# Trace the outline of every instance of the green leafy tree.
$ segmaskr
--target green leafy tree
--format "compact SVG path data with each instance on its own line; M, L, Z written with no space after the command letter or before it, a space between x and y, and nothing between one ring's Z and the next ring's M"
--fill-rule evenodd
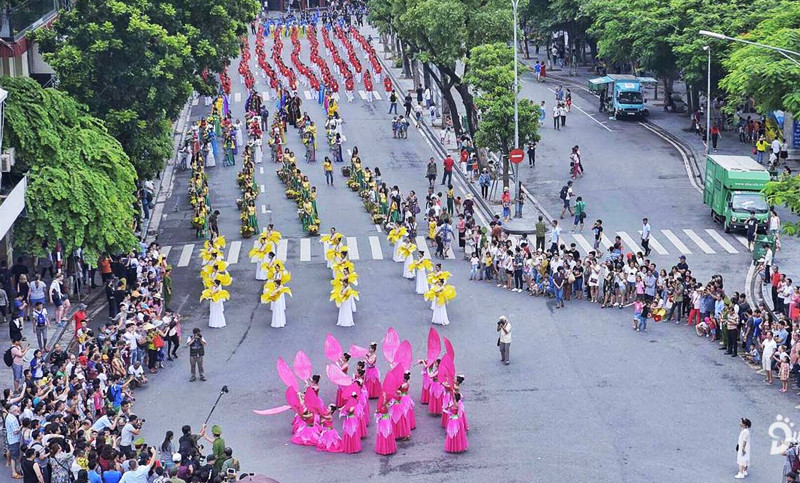
M64 92L54 89L44 89L32 79L1 77L0 84L9 94L6 102L4 140L6 146L14 147L18 163L14 168L25 169L29 174L26 199L27 219L15 225L15 241L19 250L25 253L36 252L45 240L60 240L67 254L81 247L86 259L92 261L104 252L115 253L128 250L137 244L132 232L135 179L136 173L121 145L107 130L103 122L89 114L86 108Z
M110 131L122 144L141 178L152 178L160 171L171 152L169 121L177 116L192 91L193 67L188 39L181 33L172 35L163 27L151 21L146 9L153 6L144 0L129 2L118 0L81 0L71 10L62 12L52 29L40 29L36 36L46 59L58 74L61 88L89 107L91 113L105 120Z
M736 44L735 48L722 64L728 69L728 73L719 85L731 95L741 98L751 95L755 98L757 108L763 113L776 110L785 110L796 114L800 112L800 67L795 56L793 61L774 51L755 46ZM772 46L796 51L800 41L800 3L793 2L770 11L754 29L741 35L743 39Z
M777 180L767 183L763 191L766 199L769 204L785 206L795 215L800 214L800 176L795 176L785 175ZM787 234L792 235L796 235L800 234L800 222L783 220L781 223L783 231Z
M528 99L518 99L519 146L514 146L515 137L514 116L514 54L512 48L501 42L474 47L471 52L469 69L465 80L475 88L477 95L475 101L482 114L478 130L475 135L475 140L478 145L500 153L505 157L503 175L504 186L508 186L509 167L507 157L511 149L539 139L538 130L539 108ZM517 69L523 69L520 64Z
M469 85L464 79L470 67L469 58L472 47L487 43L510 40L513 34L511 4L506 0L370 0L370 18L383 32L390 31L398 35L413 56L424 63L430 63L436 66L438 74L427 68L428 73L440 89L453 114L458 111L451 89L456 89L462 101L467 118L469 132L474 134L476 127L474 111L474 99ZM453 125L458 130L462 127L459 119L454 115Z

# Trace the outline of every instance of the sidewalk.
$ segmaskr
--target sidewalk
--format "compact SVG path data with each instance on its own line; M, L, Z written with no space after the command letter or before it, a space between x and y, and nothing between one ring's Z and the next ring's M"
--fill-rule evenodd
M408 120L414 124L434 151L443 158L450 153L458 163L459 153L456 136L452 131L446 132L442 125L443 118L439 117L432 121L426 112L418 123L413 117ZM477 182L470 182L459 169L455 169L456 177L472 195L479 207L483 209L486 216L485 225L496 215L502 216L502 208L498 199L502 193L501 165L499 165L499 158L493 153L486 153L485 162L493 162L500 172L490 188L489 199L484 201L481 197ZM546 213L538 202L524 187L522 191L525 196L522 207L522 216L503 223L504 230L508 233L518 235L535 233L535 224L539 215L543 214L549 221L551 217ZM384 47L379 41L380 36L374 28L368 25L362 29L364 34L372 34L376 42L376 51L386 74L392 80L394 87L401 96L408 91L413 91L415 87L413 77L403 77L402 68L395 68ZM458 91L452 90L459 110L464 107L459 105L460 99ZM511 193L514 194L514 177L513 166L510 175ZM478 147L482 167L484 167L484 156L480 154L482 148ZM512 205L512 217L515 211Z

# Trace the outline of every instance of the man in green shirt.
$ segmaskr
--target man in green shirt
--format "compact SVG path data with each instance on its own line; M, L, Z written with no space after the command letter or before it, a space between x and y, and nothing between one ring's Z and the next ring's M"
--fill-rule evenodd
M574 225L572 231L574 234L575 227L579 227L578 230L581 233L584 226L584 220L586 217L586 203L583 201L581 196L577 196L574 208Z
M547 228L546 224L543 220L543 216L539 214L538 221L535 226L536 247L537 251L540 248L543 252L545 248L545 240Z
M224 462L221 467L220 475L224 478L229 478L228 470L232 468L238 473L240 466L238 460L232 456L232 448L224 448Z
M225 459L225 448L226 448L224 439L221 436L221 429L217 424L212 427L212 433L214 437L212 441L212 451L216 459L214 464L217 470L221 470L223 464Z

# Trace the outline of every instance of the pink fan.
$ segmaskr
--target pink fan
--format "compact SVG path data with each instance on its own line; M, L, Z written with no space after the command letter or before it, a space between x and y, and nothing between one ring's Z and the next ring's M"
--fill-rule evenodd
M280 357L277 361L277 368L280 379L289 387L294 389L296 392L297 388L297 382L295 377L292 371L289 367L287 363Z
M426 361L427 365L432 364L439 356L441 352L441 343L439 335L435 328L431 327L429 331L428 339L427 352L427 357Z
M452 386L455 376L455 368L453 360L453 357L451 353L447 353L441 360L439 367L439 375L441 381L446 382Z
M334 364L327 364L326 369L326 373L330 381L339 386L349 386L353 384L353 380L342 371L339 367Z
M404 370L400 364L396 364L394 368L389 371L384 378L383 389L386 394L389 398L393 397L403 381Z
M408 371L411 366L412 362L412 348L410 343L408 340L404 340L400 345L395 353L395 361L398 365L402 367L403 371Z
M317 395L313 388L309 387L305 393L304 399L306 408L311 412L317 414L321 414L325 412L324 405L322 401Z
M363 357L367 354L368 350L368 349L355 345L351 345L349 349L349 353L353 359L359 359Z
M296 388L288 387L285 393L285 397L287 402L298 414L302 414L302 404L300 401Z
M293 408L288 405L284 405L279 407L263 410L253 410L254 413L261 415L272 415L281 413Z
M310 360L306 354L302 351L298 351L295 357L293 364L294 373L298 376L297 377L304 381L308 380L311 376L312 370L312 365Z
M399 336L394 328L390 327L387 331L384 338L382 342L382 348L385 359L391 364L394 364L394 360L395 354L400 344Z
M453 361L455 358L455 353L453 349L452 345L450 341L447 337L443 338L446 351L448 353L452 355Z
M332 334L328 333L324 342L324 351L325 355L331 362L335 362L339 361L342 355L342 348L340 344L336 338Z

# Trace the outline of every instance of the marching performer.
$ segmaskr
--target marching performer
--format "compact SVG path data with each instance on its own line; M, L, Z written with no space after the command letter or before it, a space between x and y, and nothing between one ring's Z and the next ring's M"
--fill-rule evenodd
M334 280L330 298L336 304L339 309L337 326L346 327L354 326L353 317L353 312L355 312L355 302L358 298L358 292L351 288L347 277L340 280Z
M439 278L436 283L425 295L425 300L432 300L433 310L432 323L446 326L450 324L447 314L446 304L455 298L456 294L455 288L451 285L446 285L443 279Z
M393 257L394 262L404 262L404 259L400 256L399 249L403 239L408 236L408 230L404 226L400 226L391 229L387 236L388 240L394 246Z
M414 261L414 252L416 251L417 247L411 240L410 238L406 238L404 242L399 246L398 252L404 263L403 268L403 277L409 279L414 279L415 275L411 268L411 266Z
M226 323L224 313L224 301L229 299L229 294L227 290L223 289L220 280L214 280L212 288L204 289L199 300L210 300L209 327L214 328L221 328L226 326Z
M433 270L433 264L431 260L425 257L425 252L421 250L418 252L419 256L417 261L412 262L409 267L409 270L415 274L416 280L416 284L415 293L418 294L423 295L429 290L429 286L427 278L427 272Z
M285 295L291 296L292 294L290 289L282 284L280 279L267 281L264 285L261 300L262 303L270 303L270 307L272 314L271 327L276 328L281 328L285 326L286 322L285 312L286 306Z

